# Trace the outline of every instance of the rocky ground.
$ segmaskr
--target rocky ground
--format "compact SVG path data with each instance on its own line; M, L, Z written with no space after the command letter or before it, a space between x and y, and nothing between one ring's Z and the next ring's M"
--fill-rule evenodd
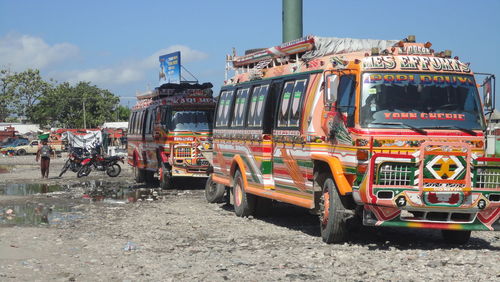
M25 195L7 195L0 193L0 281L56 280L67 281L214 281L233 280L252 281L297 280L330 281L344 280L351 281L379 280L400 281L441 280L450 281L500 281L500 234L496 232L473 232L471 242L464 246L451 246L443 243L439 232L426 230L353 228L349 242L339 245L325 245L319 236L317 218L302 209L276 203L270 216L259 218L236 218L230 205L205 203L202 181L181 181L179 190L168 191L162 198L150 193L152 188L134 184L127 165L119 177L111 179L104 174L92 172L90 177L79 179L70 171L60 179L56 178L65 158L52 161L51 179L41 180L33 156L0 158L0 189L11 191L25 184L46 184L44 193ZM24 222L14 220L20 215L6 214L15 205L34 207L34 216L46 214L47 220ZM63 187L61 191L49 192L55 186Z

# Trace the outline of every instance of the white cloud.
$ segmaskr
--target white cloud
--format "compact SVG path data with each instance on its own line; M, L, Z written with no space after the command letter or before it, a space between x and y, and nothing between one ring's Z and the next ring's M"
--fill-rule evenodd
M182 45L172 45L172 46L159 50L153 54L143 59L130 61L116 66L78 70L62 73L58 75L63 77L70 82L87 81L97 84L103 84L107 86L125 84L144 80L148 77L157 75L152 69L159 69L159 56L177 51L181 51L181 63L186 63L203 60L209 56L206 53L192 49L190 47Z
M28 68L35 68L40 69L47 68L64 61L79 54L79 48L73 44L67 43L59 43L51 45L45 42L42 38L28 35L22 35L11 33L3 37L0 37L0 66L5 67L9 67L14 71L22 71Z
M205 53L200 51L194 50L187 46L181 45L172 45L172 46L159 50L147 58L143 59L141 63L144 68L159 68L159 56L167 54L178 51L182 52L181 53L181 63L186 63L203 60L209 56Z
M209 56L206 53L196 50L184 45L173 45L155 52L149 56L142 59L138 58L117 64L86 69L79 69L60 71L55 66L62 63L73 57L79 56L80 51L78 47L69 43L58 43L51 46L41 38L35 36L10 33L3 37L0 37L0 67L8 67L14 71L22 71L28 68L34 68L48 71L49 76L56 78L59 82L66 81L73 82L84 81L88 81L94 84L106 86L124 85L124 84L146 80L157 75L155 69L159 70L159 56L177 51L181 51L181 64L203 60Z

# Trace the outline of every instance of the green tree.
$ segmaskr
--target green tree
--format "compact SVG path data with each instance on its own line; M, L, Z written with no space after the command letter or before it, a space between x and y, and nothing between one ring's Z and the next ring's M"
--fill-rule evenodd
M11 75L11 79L13 80L14 87L12 93L14 100L15 113L20 117L25 118L31 122L35 122L35 118L33 116L34 106L42 96L47 94L52 87L52 81L48 82L43 79L40 74L40 71L36 69L29 69L25 71Z
M117 120L115 121L128 121L129 117L131 113L131 110L127 107L122 105L118 105L116 109L117 115Z
M0 121L5 121L13 112L12 108L14 104L15 99L13 94L16 83L12 73L8 70L1 69L0 72Z
M119 105L119 98L109 91L90 84L89 82L80 82L76 85L72 86L68 83L62 83L53 88L40 98L40 102L36 105L33 113L38 123L50 126L72 128L95 128L108 121L126 120L131 111L127 108Z

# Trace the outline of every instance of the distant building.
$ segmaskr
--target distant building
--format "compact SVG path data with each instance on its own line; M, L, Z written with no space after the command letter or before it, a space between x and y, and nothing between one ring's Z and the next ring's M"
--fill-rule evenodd
M36 124L32 124L12 123L7 123L3 122L5 123L0 123L0 131L4 130L8 127L14 127L17 132L16 134L21 135L26 135L30 133L38 133L40 130L40 126Z

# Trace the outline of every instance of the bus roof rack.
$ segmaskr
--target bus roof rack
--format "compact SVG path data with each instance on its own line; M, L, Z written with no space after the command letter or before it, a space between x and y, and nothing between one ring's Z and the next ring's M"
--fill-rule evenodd
M304 60L310 60L322 56L369 50L373 48L378 48L381 50L391 47L398 43L400 40L357 39L353 38L322 37L313 36L306 36L274 47L256 50L257 51L241 56L231 56L233 66L237 68L251 65L253 66L260 62L289 56L302 54L301 58Z

